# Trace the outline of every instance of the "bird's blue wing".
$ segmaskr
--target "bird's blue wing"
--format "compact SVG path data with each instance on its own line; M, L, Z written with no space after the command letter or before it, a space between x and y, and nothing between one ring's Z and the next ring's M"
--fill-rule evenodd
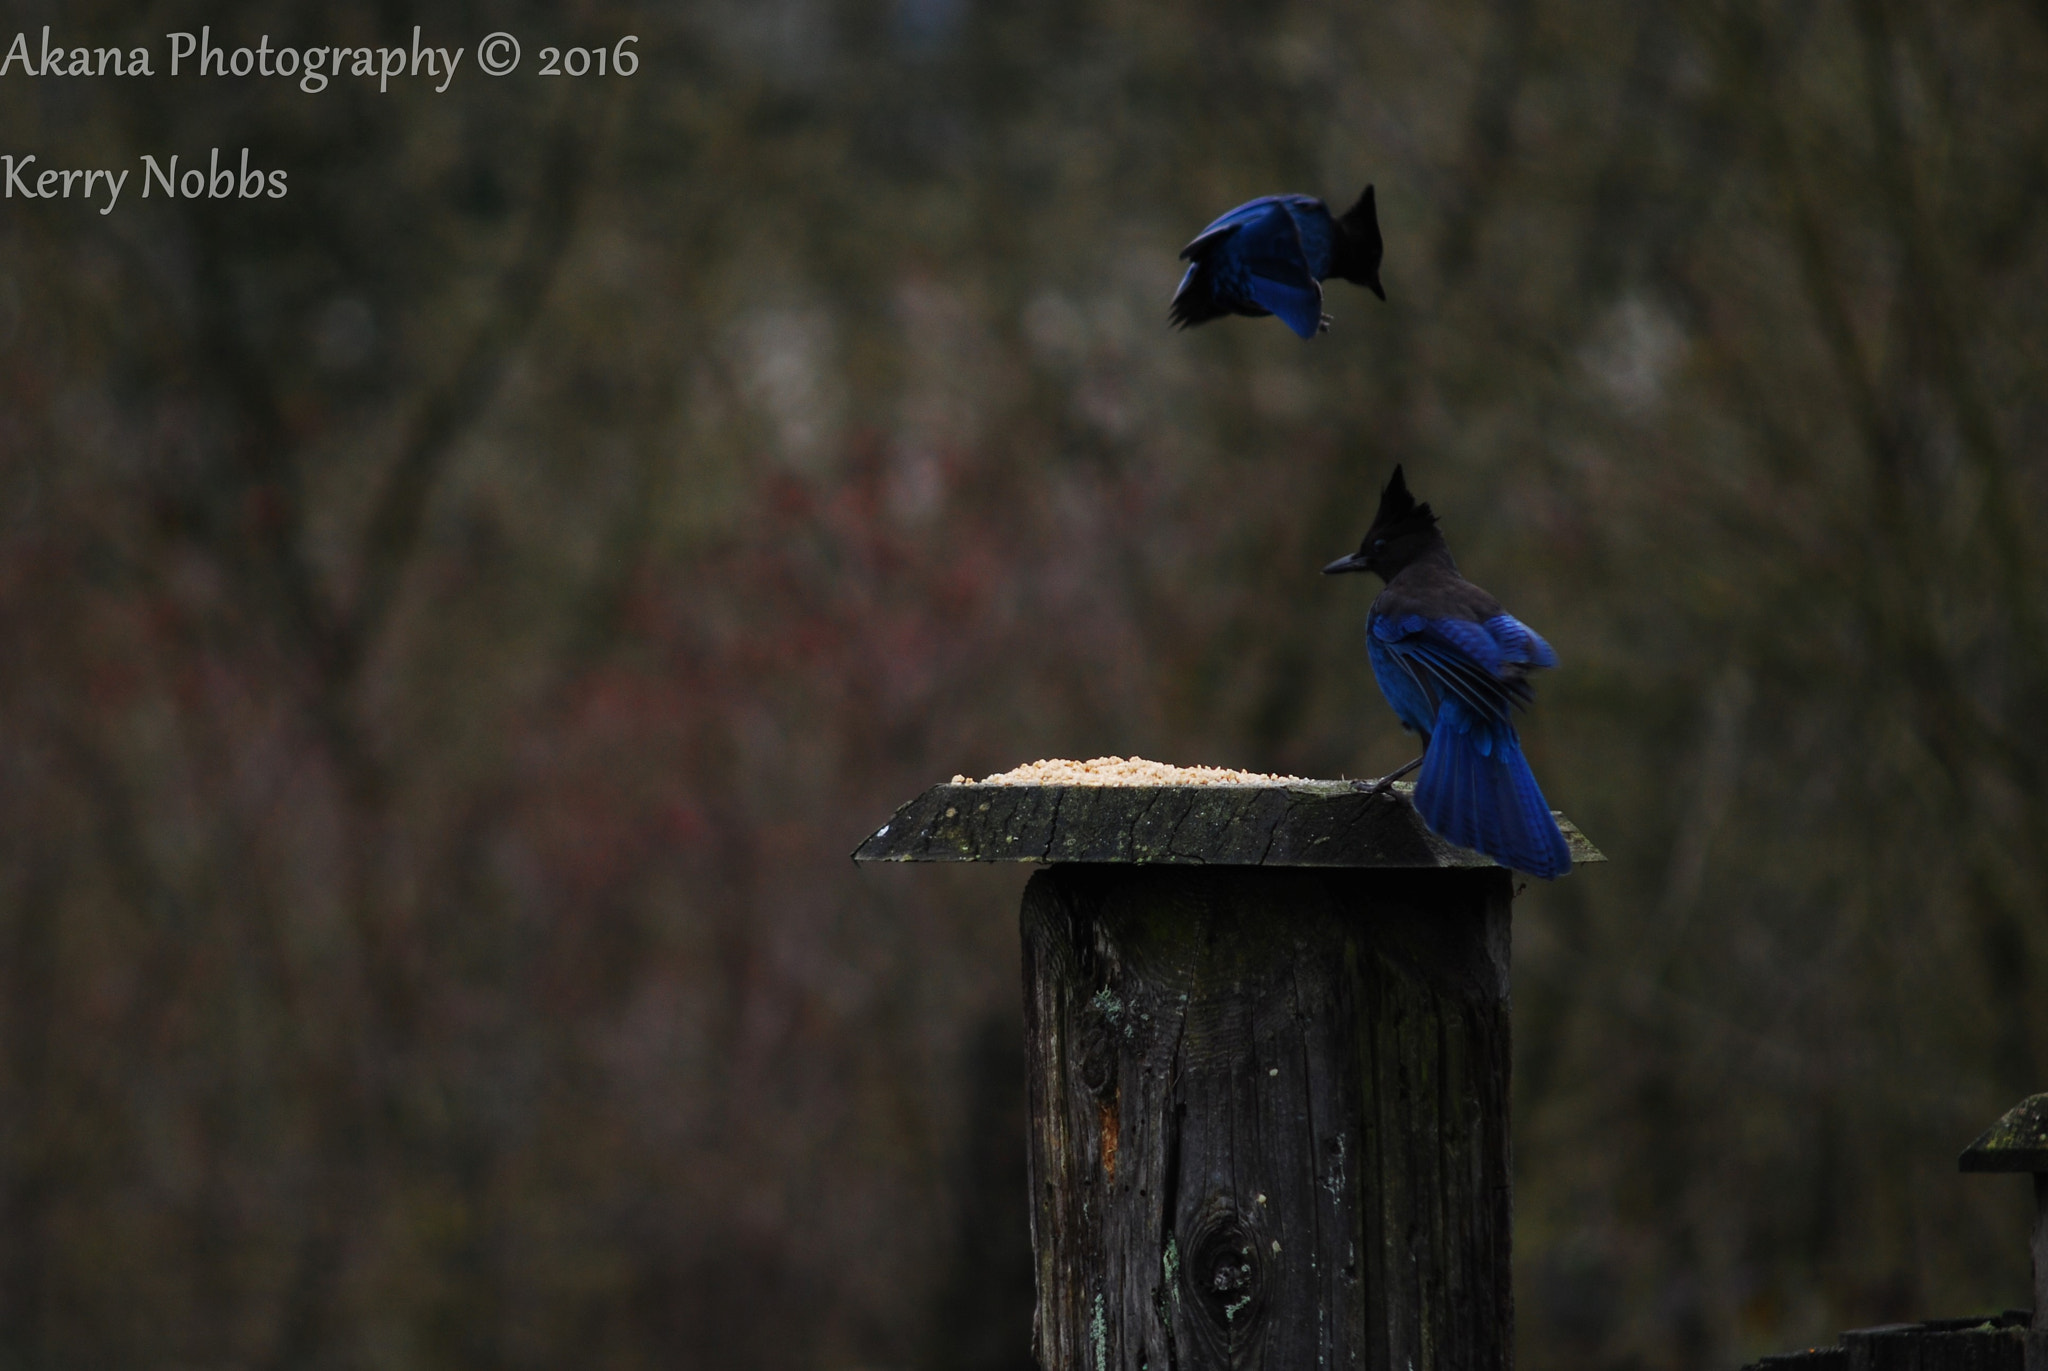
M1304 257L1300 233L1287 206L1276 199L1240 224L1228 250L1240 259L1249 273L1249 294L1261 306L1277 316L1303 339L1313 338L1320 331L1322 292Z
M1311 197L1269 196L1243 204L1215 221L1182 250L1181 256L1195 264L1185 276L1175 299L1187 299L1198 282L1197 268L1207 265L1214 273L1210 292L1238 306L1241 312L1269 312L1277 316L1302 338L1313 338L1321 327L1322 290L1304 255L1301 236L1289 202ZM1198 322L1192 303L1175 314L1177 321Z
M1554 668L1559 664L1556 655L1546 641L1511 615L1502 613L1485 621L1484 628L1498 646L1505 661L1535 668Z
M1322 289L1305 267L1296 264L1281 267L1286 276L1253 267L1250 282L1250 293L1255 301L1283 321L1292 331L1305 340L1315 338L1322 328Z
M1329 208L1320 199L1306 196L1289 196L1283 201L1295 224L1301 243L1303 260L1309 273L1320 282L1329 276L1336 230Z
M1425 677L1377 635L1369 631L1367 637L1369 661L1381 692L1405 727L1426 738L1433 732L1438 703Z
M1196 259L1215 249L1220 243L1245 225L1272 213L1287 214L1282 202L1289 197L1267 195L1242 204L1225 213L1207 226L1180 251L1180 257L1185 260Z
M1444 699L1457 699L1469 716L1480 720L1506 722L1514 705L1527 703L1530 693L1518 670L1502 673L1511 660L1485 624L1463 619L1431 619L1413 614L1375 616L1370 623L1370 644L1387 652L1429 694L1431 720Z
M1226 313L1276 315L1301 338L1312 339L1321 331L1323 294L1320 281L1327 274L1334 228L1326 205L1313 196L1292 194L1261 197L1237 206L1211 223L1182 249L1180 256L1192 264L1184 275L1168 312L1176 326L1186 327Z

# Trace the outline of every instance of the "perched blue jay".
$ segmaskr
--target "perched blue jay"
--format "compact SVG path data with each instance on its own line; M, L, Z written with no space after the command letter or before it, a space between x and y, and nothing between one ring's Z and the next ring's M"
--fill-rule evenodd
M1319 198L1296 194L1263 197L1238 206L1213 222L1182 250L1179 257L1190 262L1170 305L1170 321L1177 327L1186 328L1229 314L1252 316L1276 315L1303 339L1311 339L1331 322L1322 312L1322 281L1333 276L1366 287L1385 300L1378 273L1384 247L1376 216L1374 190L1370 184L1350 211L1337 218Z
M1570 870L1570 852L1521 750L1510 710L1533 699L1527 672L1557 665L1556 654L1542 638L1506 612L1495 598L1460 575L1429 504L1415 502L1397 465L1358 552L1326 565L1325 574L1371 570L1387 582L1368 613L1367 642L1371 666L1382 693L1405 727L1424 738L1425 755L1377 784L1376 792L1419 763L1413 801L1426 824L1441 837L1546 880Z

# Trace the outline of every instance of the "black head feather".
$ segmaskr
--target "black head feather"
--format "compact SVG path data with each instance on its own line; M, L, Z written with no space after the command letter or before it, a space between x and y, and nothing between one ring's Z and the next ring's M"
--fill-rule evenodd
M1383 240L1376 216L1375 188L1369 184L1355 204L1337 220L1338 229L1333 246L1332 274L1372 290L1383 301L1386 297L1378 275L1383 255Z
M1435 527L1438 518L1426 502L1417 503L1406 485L1403 466L1397 465L1382 493L1372 528L1374 534L1396 535Z
M1326 574L1371 570L1387 580L1420 557L1444 546L1436 515L1427 503L1416 501L1408 489L1402 467L1397 466L1382 493L1378 511L1357 552L1324 568Z

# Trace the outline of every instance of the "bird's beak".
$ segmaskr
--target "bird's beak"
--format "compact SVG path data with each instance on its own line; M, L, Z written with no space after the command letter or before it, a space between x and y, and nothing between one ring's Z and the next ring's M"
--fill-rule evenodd
M1369 569L1367 561L1361 553L1354 553L1329 563L1323 569L1323 574L1327 575L1351 572L1361 572Z
M1377 273L1373 277L1367 284L1374 294L1384 302L1387 298L1383 289Z

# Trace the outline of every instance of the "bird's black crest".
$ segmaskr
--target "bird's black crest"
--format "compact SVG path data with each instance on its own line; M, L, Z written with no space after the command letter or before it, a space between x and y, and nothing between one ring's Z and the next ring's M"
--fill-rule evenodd
M1373 240L1378 241L1379 235L1376 213L1375 186L1368 185L1354 204L1341 216L1344 223L1358 231L1368 232Z
M1398 464L1382 493L1379 507L1373 522L1373 529L1381 531L1433 528L1439 521L1427 502L1417 502L1407 488L1402 466Z
M1368 185L1354 204L1337 222L1338 230L1332 247L1331 274L1367 288L1382 300L1387 298L1378 273L1385 248L1377 219L1374 186Z

